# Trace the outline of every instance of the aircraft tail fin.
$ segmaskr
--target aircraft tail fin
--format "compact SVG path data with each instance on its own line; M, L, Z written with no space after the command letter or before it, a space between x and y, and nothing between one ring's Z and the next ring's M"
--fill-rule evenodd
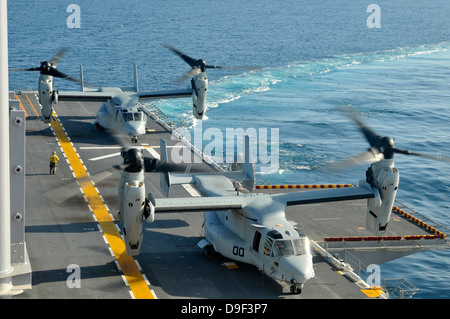
M84 92L84 79L83 70L83 66L84 65L80 64L80 86L81 92Z
M237 171L234 171L222 173L225 177L232 179L241 181L243 185L248 191L252 191L254 187L255 181L255 170L251 148L249 135L244 136L244 150L243 159L244 159L243 163L240 163L240 160L237 160L237 164L241 169Z
M139 92L139 87L138 74L137 65L138 64L134 63L133 74L133 85L131 86L120 87L121 90L125 92Z
M170 186L170 179L169 172L161 172L160 175L160 186L161 190L165 196L169 196ZM160 141L160 151L161 161L167 162L168 158L166 142L165 140L161 138Z
M191 174L173 174L166 172L160 173L160 183L161 191L167 196L169 196L170 186L178 184L189 184L196 183L195 176L198 175L219 175L224 176L230 179L242 182L242 185L249 191L253 190L255 182L255 169L251 149L249 136L245 136L244 157L244 163L238 163L241 169L237 171ZM161 160L167 162L168 160L166 141L161 138L160 144Z
M139 92L139 87L138 74L137 65L138 64L134 63L134 88L136 92Z

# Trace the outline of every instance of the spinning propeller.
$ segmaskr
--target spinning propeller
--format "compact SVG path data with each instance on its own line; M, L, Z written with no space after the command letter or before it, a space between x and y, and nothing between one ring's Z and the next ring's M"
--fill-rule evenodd
M187 55L173 46L169 44L164 44L164 46L173 52L181 58L188 64L190 65L192 69L180 78L179 83L189 78L191 78L201 73L201 72L205 72L207 68L214 69L224 69L245 70L249 71L256 70L260 70L260 68L248 67L243 66L239 67L231 66L222 66L210 65L206 64L205 60L201 59L195 59Z
M60 61L66 54L70 49L63 47L65 48L60 48L56 55L49 60L41 62L40 66L38 67L19 69L8 69L13 72L32 71L39 71L41 75L47 75L51 76L66 79L78 83L82 82L81 81L56 69L56 67Z
M210 170L202 168L192 168L191 164L181 164L169 163L153 158L143 156L142 151L138 148L135 147L127 149L123 148L121 154L124 160L122 164L113 166L113 168L120 170L124 170L128 172L136 173L142 170L146 173L166 173L164 172L173 173L204 173L210 171Z
M129 148L123 147L121 154L123 158L123 164L115 165L111 168L107 169L96 174L84 177L77 180L78 184L82 185L91 183L91 180L95 184L99 183L111 177L120 171L135 173L139 172L143 169L145 173L163 173L167 172L172 173L203 173L212 171L205 168L192 168L190 164L187 165L164 162L154 158L144 157L141 150L137 147ZM77 186L76 181L51 190L44 193L44 196L59 204L61 204L68 200L78 193L73 191Z
M394 154L413 155L439 161L450 163L450 157L438 155L420 153L411 151L411 150L400 149L395 146L394 138L380 135L375 132L370 128L359 118L357 116L355 112L348 110L343 110L357 125L371 147L368 150L358 155L351 157L344 161L335 165L332 165L332 169L342 169L348 166L352 165L377 162L384 159L393 159Z

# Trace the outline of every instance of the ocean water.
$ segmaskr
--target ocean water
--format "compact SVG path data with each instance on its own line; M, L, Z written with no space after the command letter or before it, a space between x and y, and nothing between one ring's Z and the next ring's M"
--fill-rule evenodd
M404 0L394 1L326 0L318 2L291 0L276 2L265 0L247 2L237 1L159 1L113 0L103 3L81 0L67 2L48 0L34 1L10 0L8 4L9 62L12 68L37 67L40 61L51 58L60 46L70 47L70 51L58 67L61 71L76 76L83 63L85 80L99 86L130 86L132 82L132 62L138 63L141 90L177 88L174 81L190 68L161 45L169 42L193 57L206 59L208 64L261 67L260 71L209 70L208 112L201 128L279 129L279 167L268 169L258 163L258 182L274 184L305 183L356 183L365 176L366 166L362 165L336 174L320 173L316 168L365 150L367 146L361 134L339 108L351 105L370 126L381 135L394 137L398 147L421 152L450 156L450 134L448 126L450 114L450 2L441 0ZM450 189L450 165L417 157L397 155L396 165L400 172L398 200L450 229L450 205L447 195ZM446 250L419 253L382 265L382 278L405 278L420 289L413 298L450 298L450 252ZM183 123L191 130L200 125L191 116L191 99L161 101L156 104L176 122ZM38 74L24 73L10 73L9 88L37 88ZM81 28L67 27L67 8L72 2L80 7ZM381 10L381 28L369 28L367 7L374 2ZM56 79L56 87L62 89L77 89L77 85Z

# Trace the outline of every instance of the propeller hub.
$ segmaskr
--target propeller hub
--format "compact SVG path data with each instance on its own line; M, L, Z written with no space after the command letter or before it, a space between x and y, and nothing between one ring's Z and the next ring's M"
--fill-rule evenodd
M35 67L23 69L13 69L9 71L39 71L41 75L53 76L54 77L62 78L79 83L81 81L61 72L56 69L56 67L61 59L65 55L68 50L67 48L61 48L56 55L49 60L41 62L39 67Z
M384 159L393 159L395 153L400 154L418 156L440 161L442 161L450 163L450 157L438 155L426 154L415 152L405 149L396 148L394 138L386 136L381 136L371 129L362 121L358 117L355 112L347 108L342 109L356 124L370 146L369 150L357 156L355 156L337 166L344 167L352 163L355 164L371 162L377 162L381 160L379 155L382 154Z
M144 165L144 159L142 153L139 149L134 148L130 148L130 149L123 153L124 164L128 165L127 166L124 171L135 173L139 172L143 169Z
M41 66L40 71L41 74L49 75L50 73L51 68L52 70L52 64L47 61L43 61L45 62L41 62Z
M197 64L199 68L200 66L201 71L204 72L206 71L206 61L202 59L198 59L200 60L197 60Z
M384 154L384 158L387 159L391 159L394 157L395 149L395 143L394 138L388 137L389 136L385 136L380 138L377 142L377 147L380 151L380 152Z

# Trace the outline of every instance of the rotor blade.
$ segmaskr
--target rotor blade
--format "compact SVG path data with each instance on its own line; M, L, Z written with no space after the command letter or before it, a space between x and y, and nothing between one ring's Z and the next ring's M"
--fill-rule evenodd
M382 160L384 157L383 153L378 152L376 149L371 148L366 151L357 155L350 157L339 162L333 164L327 165L320 170L324 172L334 172L341 171L349 167L358 165L363 164L373 163Z
M54 68L51 68L47 75L50 75L56 77L66 79L75 82L80 83L81 81L73 77L61 72Z
M405 150L396 148L395 147L394 152L400 154L409 155L418 156L430 159L439 161L446 162L450 163L450 157L440 155L428 154L421 153L415 152L409 150Z
M178 78L175 82L175 84L180 84L193 77L201 73L200 67L194 66L191 70ZM246 67L242 67L224 66L206 65L206 68L223 69L243 70L252 71L261 70L260 68Z
M366 139L369 143L371 147L375 146L375 142L382 137L379 135L367 126L356 114L356 112L347 108L342 108L343 111L358 125L361 132L362 132Z
M217 69L226 69L239 70L256 71L260 71L263 69L255 67L239 66L222 66L210 65L206 65L206 68Z
M113 122L112 124L111 122L111 127L105 130L114 141L118 145L122 146L121 152L125 152L128 150L132 148L138 148L140 149L142 147L136 147L131 141L130 137L120 132L120 122Z
M178 49L173 46L169 44L163 44L164 46L176 54L192 67L197 66L198 66L198 60L192 58ZM245 70L250 71L255 70L261 70L261 68L245 66L225 66L209 65L205 65L206 68L217 69L224 69Z
M190 71L185 74L184 77L191 78L189 77L193 77L201 73L201 72L200 68L196 67L193 67Z
M110 177L117 172L117 168L111 168L91 176L87 176L78 180L76 182L72 182L61 187L56 188L48 191L43 194L47 198L59 204L61 204L78 194L77 188L79 188L78 184L82 186L92 181L96 184Z
M182 173L203 173L211 171L205 168L197 168L199 167L192 168L192 164L183 164L169 163L161 161L157 159L152 158L144 157L144 169L146 173L155 172L159 172Z
M184 74L177 79L174 83L179 85L180 84L181 84L187 80L201 73L201 70L197 67L193 67L190 71Z
M33 68L17 69L10 69L7 71L14 72L30 71L40 71L40 67L36 67L38 68Z
M163 46L164 46L173 52L181 58L188 64L192 67L196 65L197 60L190 57L184 53L173 46L169 44L163 44Z
M112 167L117 170L121 170L125 169L130 165L128 164L122 163L124 164L120 164L114 165Z
M63 47L58 50L58 51L48 62L52 63L54 66L55 67L56 67L62 58L66 55L69 50L69 48L65 47Z

